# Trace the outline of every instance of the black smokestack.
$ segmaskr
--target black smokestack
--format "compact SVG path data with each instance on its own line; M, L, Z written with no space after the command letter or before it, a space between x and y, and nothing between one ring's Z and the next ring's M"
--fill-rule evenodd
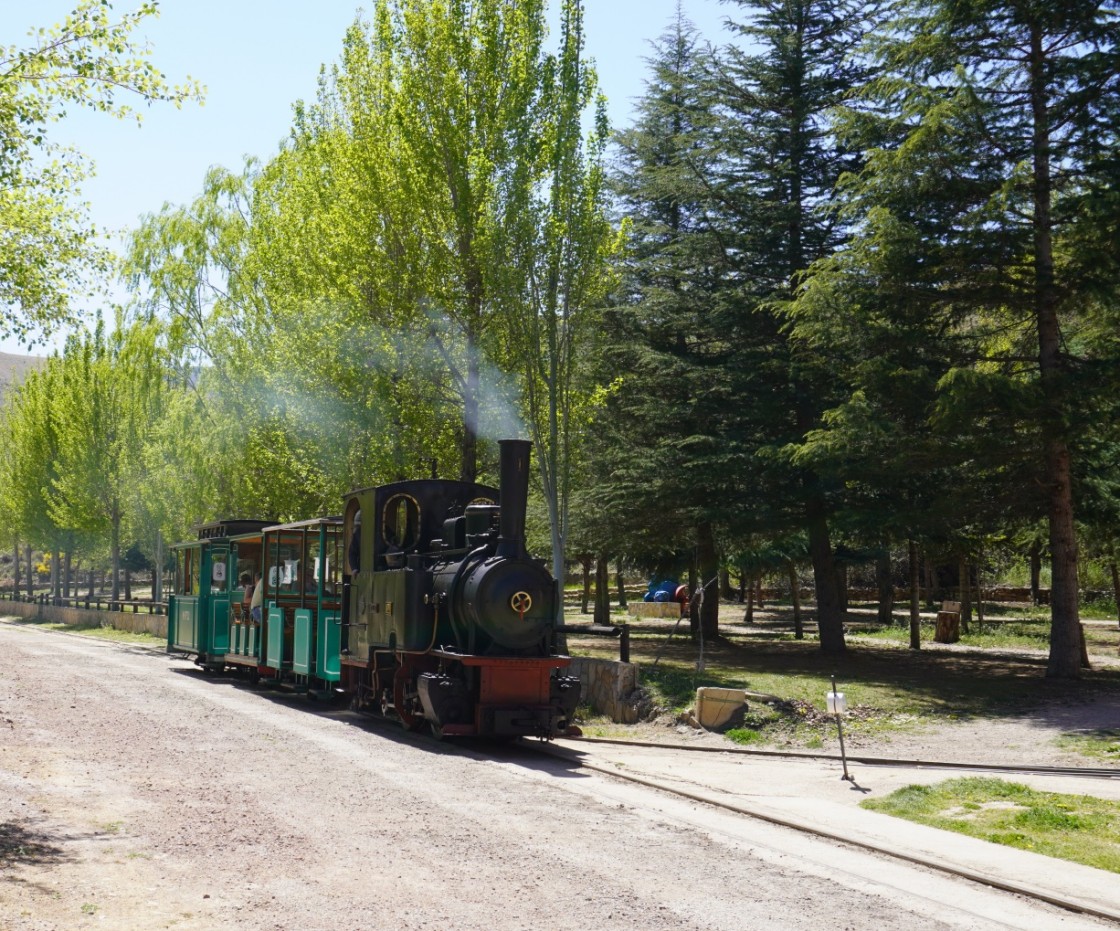
M525 528L529 474L530 442L526 440L499 440L500 455L500 531L498 555L508 557L522 557L525 553Z

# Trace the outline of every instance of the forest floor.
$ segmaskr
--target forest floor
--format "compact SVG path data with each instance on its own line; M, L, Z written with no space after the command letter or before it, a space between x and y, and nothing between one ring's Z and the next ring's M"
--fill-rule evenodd
M930 629L920 651L910 650L903 629L882 630L871 611L850 611L844 655L832 656L820 652L813 623L806 623L806 640L793 639L791 611L782 605L754 612L753 624L744 624L742 605L722 604L719 639L702 644L691 638L686 621L628 618L631 629L631 660L639 664L644 697L642 723L622 726L587 713L582 725L587 735L668 742L701 742L717 745L744 744L758 749L839 750L835 718L823 712L833 677L849 703L843 731L848 752L896 758L1019 764L1120 767L1120 630L1115 620L1086 620L1084 624L1091 667L1076 681L1046 679L1046 622L1005 616L953 644L933 643ZM719 733L698 729L689 714L699 686L739 687L749 692L746 711ZM617 641L573 635L568 640L572 654L618 658ZM568 623L590 619L575 615Z

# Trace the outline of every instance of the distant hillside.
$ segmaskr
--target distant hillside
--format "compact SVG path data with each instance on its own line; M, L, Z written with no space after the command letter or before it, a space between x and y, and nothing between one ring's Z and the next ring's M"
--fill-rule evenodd
M45 357L22 354L0 353L0 399L1 401L9 385L21 382L28 371L43 364Z

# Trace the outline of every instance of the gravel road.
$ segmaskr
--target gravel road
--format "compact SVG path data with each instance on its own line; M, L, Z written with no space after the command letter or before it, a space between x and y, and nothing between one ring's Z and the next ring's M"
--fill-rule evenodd
M198 929L341 931L352 929L549 929L680 929L815 929L1084 928L1101 926L994 894L982 902L944 878L842 853L830 845L723 815L523 752L459 752L343 711L324 710L301 698L255 690L230 679L209 677L158 652L0 622L0 931Z

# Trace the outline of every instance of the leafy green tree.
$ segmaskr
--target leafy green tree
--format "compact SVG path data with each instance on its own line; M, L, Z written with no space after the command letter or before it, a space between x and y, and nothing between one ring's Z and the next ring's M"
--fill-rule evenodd
M334 274L342 276L333 292L386 330L431 344L447 371L445 382L459 400L460 477L472 481L477 473L487 347L498 346L500 310L510 276L502 260L512 253L505 239L516 226L517 212L528 208L540 154L536 148L542 76L543 0L483 0L469 4L444 0L378 0L370 24L359 19L348 32L340 65L323 78L317 103L299 110L291 148L276 166L286 183L273 188L279 200L296 207L277 232L286 238L311 233L324 247L294 270L310 282Z
M58 432L58 466L49 491L51 513L61 525L108 536L112 566L112 600L119 599L123 525L130 511L129 502L141 484L142 453L151 423L159 416L164 374L157 338L159 328L150 324L139 324L107 334L101 321L93 333L70 338L60 364L58 392L51 401Z
M91 227L85 208L75 200L90 165L77 151L50 142L49 125L63 117L67 106L84 106L121 118L141 118L121 97L130 95L148 102L163 100L179 105L202 96L201 87L189 79L183 85L171 86L150 60L150 50L132 36L138 24L157 13L157 3L145 2L135 11L114 19L111 4L102 0L78 0L75 8L60 24L32 32L29 46L0 46L0 300L9 310L0 320L0 334L30 341L76 319L70 302L84 283L83 270L105 271L108 252L97 241L99 234Z
M501 290L511 296L506 304L507 344L506 366L517 373L527 422L538 452L537 463L549 516L554 576L563 579L569 529L574 455L583 436L596 393L581 359L588 349L608 282L608 262L617 242L607 218L603 157L608 134L603 100L595 101L595 126L585 142L580 118L596 97L596 77L583 57L582 3L568 0L561 9L561 47L558 55L544 59L538 137L534 147L540 156L532 167L533 185L524 208L508 214L511 280Z
M42 367L30 373L20 386L6 396L3 416L0 422L3 428L3 453L0 457L0 500L13 526L29 545L56 556L72 533L72 526L59 521L51 506L51 487L59 472L59 425L54 403L61 384L61 360L56 354Z

